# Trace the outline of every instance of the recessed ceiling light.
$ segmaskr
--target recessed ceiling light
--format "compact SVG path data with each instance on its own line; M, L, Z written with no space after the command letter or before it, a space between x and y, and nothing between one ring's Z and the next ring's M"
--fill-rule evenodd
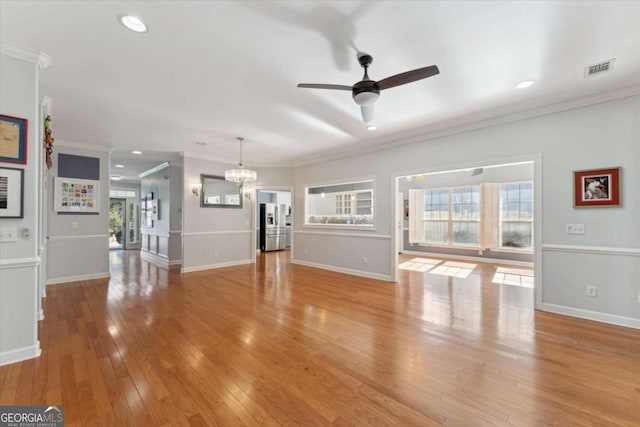
M534 84L534 81L532 80L526 80L518 83L516 86L517 89L522 89L530 87Z
M139 33L143 33L147 32L147 26L138 18L134 16L130 15L125 15L119 17L120 22L127 28L132 31Z
M196 145L204 146L208 144L205 142L200 141L196 141Z
M125 166L121 164L117 164L113 167L118 168L124 168Z
M111 176L111 178L109 179L114 180L119 180L123 179L119 176Z
M368 125L367 128L368 131L374 131L378 128L374 125Z
M141 155L142 153L141 151L135 150L130 153L137 155Z

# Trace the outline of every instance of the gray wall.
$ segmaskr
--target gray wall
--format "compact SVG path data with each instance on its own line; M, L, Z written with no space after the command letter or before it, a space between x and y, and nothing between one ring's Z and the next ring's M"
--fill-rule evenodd
M56 141L53 159L53 167L49 170L48 195L48 229L47 260L48 284L54 284L87 279L109 277L109 232L108 228L109 214L109 153L105 151L82 150L77 148L65 147L63 141ZM54 178L58 176L57 161L59 153L98 158L100 163L99 198L100 210L99 214L89 214L59 213L54 210Z
M181 235L182 229L182 167L171 165L141 178L141 198L143 199L148 193L153 192L153 199L159 201L159 219L154 221L151 227L147 227L144 215L141 215L141 248L143 256L167 267L174 264L180 264L182 259L182 239Z
M373 176L376 181L376 231L350 231L350 246L341 246L343 239L336 230L319 231L303 227L303 197L296 197L294 261L391 279L395 266L392 260L393 250L395 199L392 177L412 172L426 172L519 159L540 159L542 187L536 189L536 197L542 196L537 214L543 228L539 232L542 254L542 276L537 278L539 307L547 310L639 326L640 306L638 299L640 283L636 278L640 264L640 197L636 187L640 179L640 124L640 96L635 95L615 100L432 139L380 151L313 164L296 168L296 192L301 195L306 185L349 180ZM622 207L578 209L573 207L573 170L608 167L622 166ZM565 225L569 223L585 224L585 235L565 235ZM586 284L597 284L598 298L586 297L584 288ZM574 254L582 254L589 262L579 262Z
M0 227L16 229L19 241L15 242L0 243L0 365L39 356L40 347L37 335L38 307L39 295L37 277L37 273L40 260L38 256L38 199L39 195L38 168L42 160L40 156L39 119L38 70L36 64L2 54L0 58L0 113L28 119L27 165L1 163L1 167L24 169L24 217L20 219L1 218ZM22 232L25 228L32 234L27 238L22 237Z

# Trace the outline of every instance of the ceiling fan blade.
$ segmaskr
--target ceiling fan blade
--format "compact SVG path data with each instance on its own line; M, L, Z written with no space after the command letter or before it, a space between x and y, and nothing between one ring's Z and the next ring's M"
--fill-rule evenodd
M382 90L406 84L430 77L439 74L439 68L435 65L417 69L394 75L377 82L379 89Z
M343 85L325 84L302 84L302 83L297 85L297 87L302 88L326 89L344 90L351 91L352 91L352 87L350 86Z
M374 104L370 104L370 105L361 106L361 111L363 119L365 123L365 124L369 124L373 123L374 119Z

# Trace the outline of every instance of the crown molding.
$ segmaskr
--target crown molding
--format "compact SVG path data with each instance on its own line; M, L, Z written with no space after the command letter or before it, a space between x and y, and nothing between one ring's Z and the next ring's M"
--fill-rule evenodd
M592 105L629 97L640 95L640 84L583 97L519 111L490 118L481 118L482 114L486 117L487 111L468 115L448 121L439 125L432 125L420 128L414 129L403 134L389 136L390 140L370 143L366 146L334 151L330 154L322 155L306 160L295 162L294 166L299 167L347 157L369 153L391 148L398 146L427 141L456 134L505 124Z
M238 166L237 159L233 160L229 160L225 158L218 157L201 153L187 152L179 152L179 155L184 158L196 159L201 160L206 160L218 163L222 165L236 167ZM294 163L263 163L247 162L243 162L243 166L250 168L292 168L295 166Z
M170 166L170 162L165 162L155 167L143 172L138 175L141 178L145 177L159 171L164 169Z
M111 153L114 149L108 146L91 144L74 142L70 141L56 139L54 145L54 152L56 146L86 150L93 151L106 152Z
M45 69L51 65L52 61L51 57L46 53L13 45L4 41L0 41L0 53L9 56L36 64L41 70Z

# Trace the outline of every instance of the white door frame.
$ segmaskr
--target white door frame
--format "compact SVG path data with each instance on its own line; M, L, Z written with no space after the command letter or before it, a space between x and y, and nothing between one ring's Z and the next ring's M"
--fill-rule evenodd
M256 244L257 234L256 229L258 225L256 221L258 205L257 198L257 192L264 190L291 192L291 201L292 217L293 219L294 211L295 199L294 186L276 185L261 185L252 187L250 191L251 199L251 257L253 263L256 262L257 251ZM293 259L294 243L294 223L292 219L290 231L291 247L290 249L291 253L291 259Z

